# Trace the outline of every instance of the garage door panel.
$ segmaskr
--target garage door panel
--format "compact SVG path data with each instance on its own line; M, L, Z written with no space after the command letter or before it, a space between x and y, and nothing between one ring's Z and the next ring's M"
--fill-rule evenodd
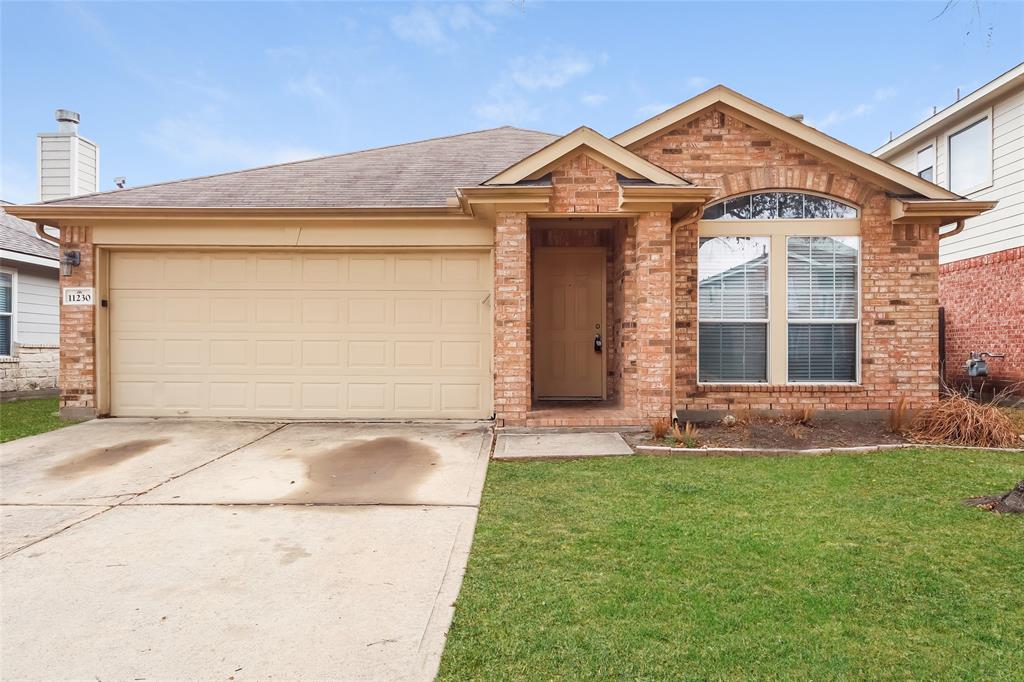
M488 254L470 253L451 254L429 252L401 254L347 253L243 254L225 253L164 254L145 252L116 254L118 269L111 272L110 287L158 290L249 290L253 289L386 291L407 289L452 291L467 290L490 290L490 260Z
M161 415L403 418L408 417L477 418L491 416L489 253L256 254L225 252L168 255L112 253L110 304L112 412L127 416Z

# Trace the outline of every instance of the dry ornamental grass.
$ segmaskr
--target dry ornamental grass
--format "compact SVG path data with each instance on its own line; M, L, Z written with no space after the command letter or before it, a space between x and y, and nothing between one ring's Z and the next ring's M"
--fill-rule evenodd
M986 447L1024 447L1024 442L1005 413L993 404L980 404L958 393L952 395L919 412L911 424L910 434L917 442Z

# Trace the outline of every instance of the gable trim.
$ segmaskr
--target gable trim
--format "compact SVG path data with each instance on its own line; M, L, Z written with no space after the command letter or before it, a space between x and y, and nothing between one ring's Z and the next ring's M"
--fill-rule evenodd
M645 142L714 106L719 106L728 114L749 125L760 128L766 127L785 140L806 151L862 175L866 175L891 192L898 194L914 194L933 199L960 199L958 195L922 179L889 163L837 140L803 123L754 101L722 85L718 85L613 137L613 141L627 148Z
M647 179L657 184L675 186L688 186L692 184L680 177L652 163L587 127L581 127L528 156L484 182L483 185L513 185L521 181L542 176L554 165L581 150L618 172L633 179Z

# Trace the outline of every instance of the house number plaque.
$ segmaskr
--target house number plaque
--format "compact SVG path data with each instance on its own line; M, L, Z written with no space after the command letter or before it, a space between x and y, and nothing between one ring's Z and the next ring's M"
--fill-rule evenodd
M70 287L62 289L62 301L63 305L69 305L88 306L94 304L94 288L90 287Z

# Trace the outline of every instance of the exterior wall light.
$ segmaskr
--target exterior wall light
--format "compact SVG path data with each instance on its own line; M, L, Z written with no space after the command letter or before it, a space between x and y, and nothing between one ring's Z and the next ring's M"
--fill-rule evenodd
M81 255L79 251L65 251L63 257L60 262L60 272L62 276L67 277L72 274L73 268L79 266L81 263Z

